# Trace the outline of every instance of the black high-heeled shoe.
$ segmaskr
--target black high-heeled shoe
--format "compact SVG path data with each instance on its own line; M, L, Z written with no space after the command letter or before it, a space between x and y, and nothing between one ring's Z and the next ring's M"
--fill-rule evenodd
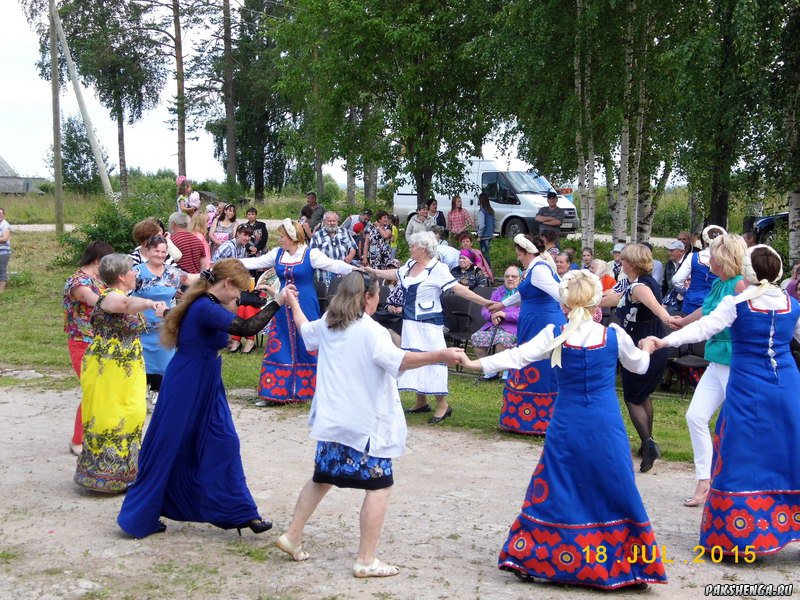
M271 529L273 525L271 521L267 520L257 519L253 519L236 527L236 530L241 538L241 529L248 528L254 533L257 534L263 533Z

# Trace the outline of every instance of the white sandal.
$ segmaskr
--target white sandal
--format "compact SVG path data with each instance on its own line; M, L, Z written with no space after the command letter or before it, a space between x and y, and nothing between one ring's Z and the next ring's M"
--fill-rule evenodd
M310 554L304 551L302 543L296 546L292 545L284 533L276 540L275 544L277 548L290 555L294 561L304 561L310 558Z
M396 566L387 564L375 558L371 565L363 565L359 563L355 563L353 567L353 576L357 578L382 577L387 577L399 574L399 568Z

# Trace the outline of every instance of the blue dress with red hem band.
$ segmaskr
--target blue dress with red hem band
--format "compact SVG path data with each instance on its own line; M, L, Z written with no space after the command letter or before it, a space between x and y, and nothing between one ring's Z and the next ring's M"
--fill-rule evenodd
M556 368L559 392L540 460L532 476L520 514L513 524L499 557L499 568L559 583L613 589L644 583L666 583L666 576L653 531L636 485L630 448L615 389L615 379L618 350L616 331L607 328L605 341L596 347L572 347L565 344L562 349L562 368Z
M316 385L317 353L306 349L305 345L295 326L291 308L282 305L269 325L266 346L259 381L259 396L269 401L280 403L297 403L310 401L313 397ZM298 301L309 322L320 318L320 310L314 283L314 269L311 264L310 249L306 247L301 262L294 264L282 264L282 258L285 252L282 248L278 251L274 268L283 289L289 284L294 284L299 292Z
M548 359L534 362L521 369L510 369L503 393L503 401L498 428L520 434L545 435L558 394L558 388L555 374ZM566 319L559 304L547 293L531 284L531 275L534 268L545 268L550 271L555 281L559 282L558 276L547 263L542 262L534 265L528 272L518 289L522 302L520 308L516 343L520 345L532 339L549 324L553 324L557 327L564 326Z
M790 350L790 343L800 312L799 304L787 295L785 310L759 310L746 301L736 305L737 316L730 328L732 344L732 361L725 402L717 421L714 443L711 488L704 507L699 544L708 549L721 548L724 554L767 554L779 551L790 542L800 541L800 407L796 395L800 387L800 374Z

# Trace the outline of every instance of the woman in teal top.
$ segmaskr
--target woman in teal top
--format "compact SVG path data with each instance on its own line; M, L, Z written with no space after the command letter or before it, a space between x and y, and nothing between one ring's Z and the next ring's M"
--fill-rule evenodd
M685 507L703 506L710 487L710 476L713 451L708 422L724 400L731 364L731 334L727 328L713 336L706 342L704 357L710 363L697 385L686 415L694 456L697 484L694 494L684 502ZM724 234L713 240L710 247L710 270L718 278L713 284L701 307L683 318L673 317L671 323L680 328L710 313L726 296L740 293L746 286L742 277L742 262L746 252L746 246L742 237L734 234Z

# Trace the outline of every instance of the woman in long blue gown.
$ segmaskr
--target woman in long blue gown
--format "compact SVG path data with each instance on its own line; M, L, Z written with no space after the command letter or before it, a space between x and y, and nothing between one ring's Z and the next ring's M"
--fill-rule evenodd
M272 523L262 521L246 483L240 455L240 445L229 408L221 375L221 359L218 352L227 345L228 335L253 335L267 324L279 307L278 301L270 303L257 315L244 321L223 306L232 303L249 284L249 273L235 258L217 262L211 271L204 271L179 306L168 313L162 338L167 346L177 345L176 353L166 369L159 398L140 452L138 477L128 492L117 520L121 528L138 539L165 529L161 516L178 521L207 522L224 529L248 527L257 533L268 530Z
M553 369L558 379L558 395L540 460L532 475L520 513L512 525L499 557L498 566L525 579L532 578L567 584L610 589L666 582L666 576L652 527L636 486L627 433L621 415L615 387L617 358L629 369L639 372L647 371L649 359L620 327L613 325L607 329L592 320L591 315L602 294L599 278L587 271L569 271L561 285L561 297L571 310L569 323L554 341L553 325L546 326L536 337L516 348L477 361L461 360L465 366L492 372L506 368L517 368L535 360L551 362L550 354L560 354Z
M782 276L781 258L769 246L754 246L744 264L744 278L751 285L737 296L726 296L711 313L662 339L648 338L643 344L658 348L702 341L729 326L732 348L730 373L724 402L716 424L710 490L706 499L700 530L699 545L709 550L736 556L747 562L756 555L775 553L791 542L800 541L800 407L797 401L800 375L790 349L791 339L800 340L800 305L777 286Z

